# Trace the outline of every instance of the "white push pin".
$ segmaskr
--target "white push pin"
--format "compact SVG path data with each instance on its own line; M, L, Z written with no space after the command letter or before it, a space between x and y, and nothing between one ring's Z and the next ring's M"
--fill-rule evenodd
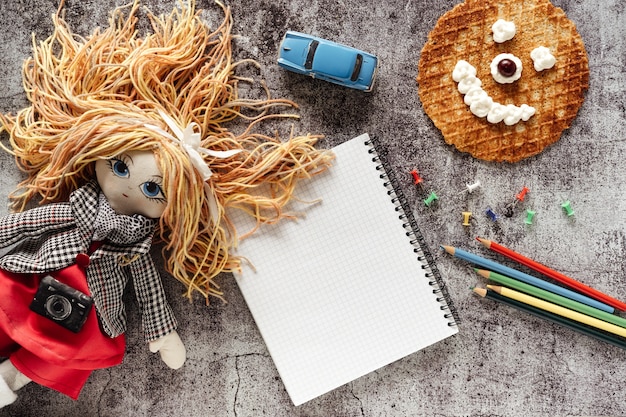
M469 193L471 193L475 190L481 186L481 184L479 180L478 180L473 184L466 184L467 189Z
M466 191L471 194L474 191L480 187L481 187L481 184L479 180L478 180L473 184L466 184L466 190L462 191L461 194L465 192Z

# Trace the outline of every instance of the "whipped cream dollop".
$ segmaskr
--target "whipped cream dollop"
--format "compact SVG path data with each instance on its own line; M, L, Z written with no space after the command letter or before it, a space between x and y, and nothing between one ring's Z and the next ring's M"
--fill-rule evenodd
M504 84L512 83L516 81L521 77L522 67L522 63L519 58L512 54L507 53L503 53L496 56L492 61L490 65L490 70L493 77L495 81L499 83ZM509 60L514 63L516 68L514 74L507 76L503 75L500 71L498 67L502 60Z
M515 23L511 21L507 21L503 19L499 19L492 25L493 39L496 43L502 43L507 41L511 39L515 36L516 32L516 28Z
M551 69L556 63L556 58L553 56L548 48L543 46L539 46L531 51L530 56L533 61L535 70L538 71L542 71L547 69Z
M476 77L477 72L475 67L464 60L459 60L452 73L453 80L458 83L457 87L459 92L464 95L464 102L469 108L474 115L481 118L486 117L487 121L494 124L502 122L510 126L516 124L520 121L528 121L535 113L535 108L526 104L519 106L508 104L505 105L494 101L482 87L482 81Z

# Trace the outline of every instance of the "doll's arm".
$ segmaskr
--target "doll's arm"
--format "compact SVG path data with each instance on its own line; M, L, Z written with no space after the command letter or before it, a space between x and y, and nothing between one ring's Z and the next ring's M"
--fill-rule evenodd
M183 365L186 358L185 348L176 331L177 323L170 306L166 299L165 294L160 277L149 254L145 254L129 264L130 271L133 278L135 290L140 308L142 312L142 320L145 338L149 343L149 347L152 352L159 351L164 362L172 368L176 369Z
M164 363L169 367L173 369L179 369L184 363L186 359L186 349L176 330L173 330L172 332L160 338L149 343L149 350L154 353L159 352Z
M18 242L26 238L36 236L40 236L52 230L58 230L64 227L71 227L75 222L70 206L65 203L59 203L55 204L50 204L22 212L7 215L0 218L0 247L6 247Z

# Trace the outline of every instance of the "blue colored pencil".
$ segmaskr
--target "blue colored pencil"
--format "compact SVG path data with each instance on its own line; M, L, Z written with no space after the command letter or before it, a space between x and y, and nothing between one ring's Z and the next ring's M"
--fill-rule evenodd
M615 309L608 305L581 294L559 286L498 263L463 250L449 246L440 246L446 252L458 258L490 270L540 288L585 304L610 313L614 313Z

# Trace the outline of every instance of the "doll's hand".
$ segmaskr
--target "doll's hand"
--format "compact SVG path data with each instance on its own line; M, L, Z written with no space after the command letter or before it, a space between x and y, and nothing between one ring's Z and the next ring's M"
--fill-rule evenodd
M160 338L149 343L149 348L152 353L160 352L161 360L169 367L173 369L178 369L183 365L186 359L186 351L185 347L176 331L174 329L172 332Z

